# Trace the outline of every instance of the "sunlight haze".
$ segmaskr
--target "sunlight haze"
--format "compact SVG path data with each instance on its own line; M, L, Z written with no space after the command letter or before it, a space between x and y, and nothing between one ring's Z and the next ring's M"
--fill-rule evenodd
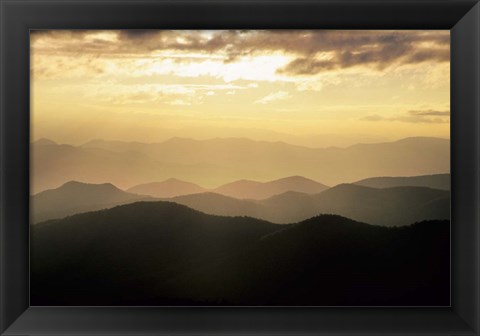
M48 138L57 142L79 145L96 138L127 141L158 142L174 137L205 139L220 137L243 137L256 140L279 141L311 147L347 146L360 142L381 142L413 136L428 136L449 138L449 71L450 37L448 31L311 31L307 30L245 31L167 31L145 30L101 31L34 31L31 35L32 111L32 139Z

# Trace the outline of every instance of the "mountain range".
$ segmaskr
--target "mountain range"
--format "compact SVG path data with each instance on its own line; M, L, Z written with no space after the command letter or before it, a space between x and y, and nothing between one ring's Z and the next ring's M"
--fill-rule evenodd
M379 189L347 184L342 184L313 195L295 192L287 192L261 201L241 200L213 193L196 194L176 197L169 200L209 214L228 216L249 216L262 219L281 224L287 224L307 219L322 214L335 214L371 224L385 226L407 225L420 220L437 219L450 219L450 193L446 191L420 187L400 187Z
M164 181L158 182L153 182L137 185L127 189L126 191L132 193L152 196L156 197L165 198L173 197L191 194L206 192L207 189L190 182L183 181L173 178L171 178Z
M209 214L227 216L248 216L282 224L287 224L307 219L320 214L335 214L372 224L385 226L406 225L417 221L431 219L450 219L450 195L449 191L420 187L372 188L351 184L342 184L317 193L311 194L289 191L261 200L241 199L210 192L192 194L162 199L184 205ZM38 223L45 220L59 218L78 213L113 207L115 205L130 203L142 200L152 201L160 199L123 191L110 184L95 185L76 182L70 182L60 187L40 193L32 197L33 210L32 223ZM265 184L254 184L252 191L258 192L257 187ZM168 188L165 193L172 192Z
M243 180L237 181L223 185L211 191L212 192L240 199L250 199L261 200L280 194L291 191L309 194L315 194L328 189L328 186L318 182L299 176L293 176L267 182L260 182L248 180Z
M213 189L208 189L192 183L172 178L161 182L155 182L138 185L125 190L129 192L163 198L173 197L199 193L212 192L240 199L251 199L260 200L289 191L293 191L311 194L321 192L329 187L313 180L298 176L291 176L267 182L262 182L247 180L241 180L232 182Z
M138 202L109 209L75 215L63 219L47 221L32 227L31 272L31 305L248 305L252 306L279 305L361 306L370 305L410 306L421 305L449 305L449 221L427 221L399 228L389 228L374 226L333 215L323 215L290 225L279 225L248 217L225 217L208 215L172 202Z
M450 174L442 174L450 170L450 141L446 139L417 137L390 142L352 145L344 148L313 148L278 142L255 141L244 138L218 138L206 140L175 138L159 143L150 143L95 140L79 146L58 144L48 139L41 139L32 144L31 211L30 299L32 305L94 306L98 305L183 306L449 306L450 300Z
M32 144L32 193L55 188L69 181L78 180L93 183L108 181L123 189L155 181L161 181L171 178L195 182L210 189L229 182L241 179L260 181L268 181L282 178L286 176L303 176L330 185L347 182L352 182L371 177L382 176L411 176L431 174L450 171L450 143L448 139L417 137L390 142L370 144L359 144L344 148L312 148L293 145L281 142L255 141L243 138L219 138L207 140L196 140L180 138L173 138L161 143L148 144L135 142L128 142L95 140L81 146L63 145L44 139Z

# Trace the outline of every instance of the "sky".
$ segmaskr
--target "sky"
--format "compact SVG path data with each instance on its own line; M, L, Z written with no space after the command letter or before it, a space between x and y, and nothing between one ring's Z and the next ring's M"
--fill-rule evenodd
M60 143L81 144L94 139L158 142L174 137L201 139L220 137L244 137L257 140L280 141L313 147L346 146L360 142L383 142L414 136L428 136L449 138L450 94L450 31L399 31L257 30L235 31L141 30L97 31L46 30L31 32L31 95L32 139L48 138Z

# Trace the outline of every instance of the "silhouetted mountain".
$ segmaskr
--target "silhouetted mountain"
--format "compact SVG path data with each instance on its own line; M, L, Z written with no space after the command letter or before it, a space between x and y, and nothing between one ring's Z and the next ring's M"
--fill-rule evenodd
M261 201L243 200L217 195L211 193L182 196L170 200L210 214L234 216L250 216L282 224L292 223L307 219L320 214L335 214L372 224L385 226L406 225L418 221L432 219L450 219L450 193L446 191L420 187L402 187L381 189L364 187L350 184L341 184L314 195L295 192L287 192Z
M436 202L443 204L450 202L450 192L446 191L420 187L400 187L379 189L360 186L352 184L343 184L329 189L324 192L314 196L317 212L338 214L350 218L372 224L389 226L396 225L403 225L422 220L445 219L450 219L450 207L435 207ZM427 206L430 211L425 211Z
M262 181L280 178L287 176L305 176L329 185L353 181L376 176L408 176L432 174L450 171L450 141L446 139L430 138L410 138L388 143L360 144L345 148L312 148L296 146L281 142L254 141L242 138L199 140L173 138L162 143L150 144L102 141L98 140L82 146L56 145L40 146L33 144L32 161L34 167L32 184L34 192L56 187L70 180L80 180L92 183L108 181L122 188L154 181L161 181L172 177L197 183L203 186L215 186L241 179Z
M200 193L215 193L239 199L251 199L260 200L289 191L295 191L310 194L318 193L328 188L327 186L312 180L298 176L293 176L267 182L262 182L246 180L242 180L236 181L226 184L214 189L207 189L192 183L172 178L162 182L147 183L129 188L127 191L156 197L167 198Z
M41 223L32 227L32 271L36 304L59 302L78 304L93 302L135 301L142 300L158 291L167 296L170 286L169 281L175 281L176 277L195 268L202 267L213 267L217 263L250 247L261 237L276 230L282 226L251 218L238 217L234 218L211 216L172 202L140 202L99 211L86 213Z
M31 305L353 305L449 305L449 221L431 221L400 228L375 227L337 216L326 215L313 218L297 224L282 226L246 217L223 217L207 215L174 203L164 202L142 202L40 223L32 228L31 283Z
M34 142L33 144L37 146L50 145L58 145L55 142L49 139L43 138L41 138Z
M276 209L268 208L261 204L254 201L237 199L235 198L214 193L203 193L199 194L196 194L181 196L169 199L168 200L176 203L181 204L202 212L209 214L223 216L247 216L262 219L270 218L269 213L276 211Z
M137 185L126 190L129 192L163 198L167 198L190 194L201 193L206 191L206 189L197 185L193 183L187 182L172 178L161 182L155 182Z
M101 184L90 184L73 181L71 181L58 188L44 191L31 197L32 206L32 223L38 223L50 219L61 218L70 215L83 212L103 209L117 205L128 203L141 200L147 200L152 198L146 196L128 193L121 190L109 183Z
M362 224L342 217L324 215L293 225L262 238L253 250L224 262L215 273L220 275L212 280L209 274L201 271L192 275L196 280L191 293L196 294L210 290L210 297L221 298L228 302L236 302L247 305L251 302L258 302L264 305L363 305L449 305L449 221L425 222L402 228L384 228Z
M265 199L275 195L290 191L312 194L318 193L328 188L327 186L312 180L299 176L293 176L263 183L254 181L244 180L237 181L223 185L213 190L213 192L241 199L257 199L255 200Z
M370 187L377 188L384 188L404 186L413 186L433 188L433 189L450 190L451 181L450 174L437 174L435 175L414 176L404 177L376 177L370 178L355 182L354 184Z
M106 141L102 139L94 139L86 143L81 146L83 148L98 148L103 149L114 152L131 152L133 151L147 153L150 151L147 148L155 144L150 144L139 142L133 141L129 142L125 141L118 141L112 140Z
M311 195L292 191L277 195L264 200L239 199L210 192L191 194L171 198L165 197L160 199L184 205L208 214L226 216L249 216L280 224L295 223L322 214L336 214L372 224L386 226L405 225L418 221L430 219L450 219L450 197L448 191L420 187L372 188L348 184L342 184L319 193ZM40 193L32 197L33 211L32 222L36 223L49 219L61 218L69 215L102 209L143 200L157 200L153 197L125 192L108 183L99 185L74 182L69 182L61 187ZM167 193L171 191L163 189Z
M68 145L45 145L37 146L33 143L32 158L32 182L31 186L33 194L49 189L55 188L69 181L78 180L90 183L101 183L108 181L123 189L137 184L166 179L176 175L185 176L188 181L200 171L214 175L217 169L207 164L191 165L186 165L167 162L163 162L163 158L155 159L143 153L135 151L128 151L119 153L97 148L85 148Z

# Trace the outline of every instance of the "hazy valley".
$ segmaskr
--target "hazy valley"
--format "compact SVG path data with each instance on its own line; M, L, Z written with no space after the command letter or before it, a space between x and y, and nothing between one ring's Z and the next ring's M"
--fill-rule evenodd
M94 140L81 146L63 145L47 140L40 140L32 144L32 194L49 189L56 188L69 181L80 181L90 183L111 183L122 189L127 189L135 186L174 178L191 182L210 189L238 180L269 181L289 176L301 176L318 181L328 186L344 183L350 183L367 178L385 176L413 176L446 173L450 171L450 143L448 139L417 137L392 142L369 144L359 144L344 148L311 148L292 145L281 142L255 141L243 138L228 138L205 140L174 138L161 143L150 144L130 142Z

